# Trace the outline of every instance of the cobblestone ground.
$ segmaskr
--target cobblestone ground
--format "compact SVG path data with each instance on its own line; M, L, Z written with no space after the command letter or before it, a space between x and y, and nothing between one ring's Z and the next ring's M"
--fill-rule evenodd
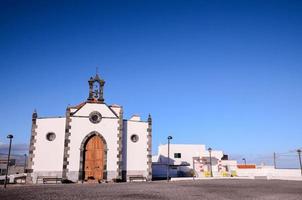
M0 200L68 200L79 199L84 200L107 199L111 200L126 199L158 199L189 200L193 199L204 200L241 200L245 199L270 200L302 200L302 182L298 181L259 180L197 180L195 181L161 182L140 183L94 184L46 185L8 185L8 189L3 189L3 185L1 186L0 193Z

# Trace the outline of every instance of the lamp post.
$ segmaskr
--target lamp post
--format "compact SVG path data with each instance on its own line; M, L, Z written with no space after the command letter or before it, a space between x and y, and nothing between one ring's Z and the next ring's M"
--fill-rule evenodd
M26 172L27 158L27 154L24 154L24 174Z
M245 158L241 159L243 160L245 165L246 165L246 159Z
M212 148L209 147L208 149L210 157L210 167L211 173L211 177L213 177L212 164L212 155L211 157Z
M169 136L167 137L168 141L168 155L167 170L167 181L169 181L169 178L170 174L169 176L170 162L170 140L172 140L172 136Z
M301 149L298 149L297 151L299 159L300 167L301 173L301 177L302 175L302 169L301 156Z
M10 138L9 149L7 162L6 175L5 174L4 188L6 188L7 180L8 171L9 167L10 156L11 150L11 145L13 137L13 135L9 134L7 137L9 140Z

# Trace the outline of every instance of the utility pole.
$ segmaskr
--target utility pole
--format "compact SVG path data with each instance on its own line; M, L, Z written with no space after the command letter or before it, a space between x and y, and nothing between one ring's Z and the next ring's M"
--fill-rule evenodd
M299 159L300 167L301 173L301 177L302 175L302 169L301 156L301 149L298 149L297 151Z
M192 160L193 158L193 180L195 180L195 160L193 156Z
M211 157L212 148L208 148L210 159L210 163L211 175L210 173L211 177L213 177L213 173L212 164L212 155Z
M14 136L10 134L6 137L10 140L9 147L9 149L7 163L6 173L4 183L4 188L6 188L7 183L7 179L9 167L10 161L11 147L13 137Z
M24 154L24 173L26 173L27 159L27 154Z
M276 169L276 153L274 151L273 155L274 169Z
M169 181L170 177L169 179L170 174L169 176L170 164L170 141L172 138L172 136L168 136L167 140L168 138L168 156L167 171L167 179L168 183Z

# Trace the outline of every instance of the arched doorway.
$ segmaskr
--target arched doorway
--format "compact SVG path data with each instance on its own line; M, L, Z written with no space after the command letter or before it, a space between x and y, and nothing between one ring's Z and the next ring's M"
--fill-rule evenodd
M104 179L106 179L106 160L107 153L106 155L107 150L106 143L104 139L100 134L96 132L92 132L85 137L82 143L81 148L80 170L79 179L83 181L100 181Z

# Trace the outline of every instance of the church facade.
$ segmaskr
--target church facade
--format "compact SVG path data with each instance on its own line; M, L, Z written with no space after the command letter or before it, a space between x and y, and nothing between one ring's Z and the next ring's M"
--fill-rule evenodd
M132 176L138 176L143 177L147 180L152 180L152 157L151 153L152 135L152 120L150 114L146 121L142 121L139 116L135 115L127 120L123 118L123 107L116 105L107 105L104 100L103 95L103 90L105 81L97 75L89 79L89 95L86 101L76 106L71 106L67 107L65 116L59 117L40 117L35 110L32 116L32 126L30 143L28 167L29 175L29 180L35 183L39 176L45 176L58 177L75 182L82 181L102 181L121 180L125 181Z

